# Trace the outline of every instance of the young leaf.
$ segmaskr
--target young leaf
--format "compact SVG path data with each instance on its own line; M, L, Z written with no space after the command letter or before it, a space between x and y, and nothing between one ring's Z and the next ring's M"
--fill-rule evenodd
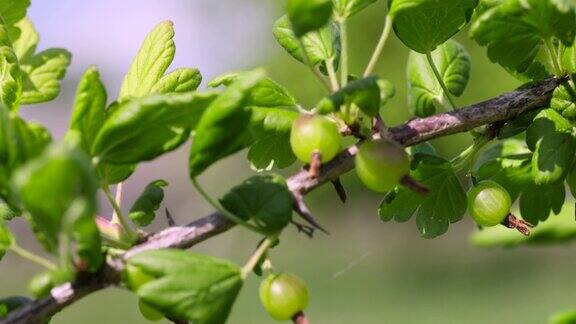
M367 77L369 78L360 79L352 82L326 99L322 100L318 106L318 110L323 112L336 111L343 105L351 105L353 104L368 116L373 117L378 114L381 106L381 89L378 83L378 77Z
M566 46L571 46L576 35L576 15L573 5L567 1L549 0L509 0L488 10L477 19L471 29L471 36L481 45L487 47L488 55L491 60L503 66L519 72L525 72L534 61L541 46L555 37Z
M91 272L95 272L99 270L104 260L104 255L102 252L102 239L98 228L93 217L95 210L94 202L87 199L76 199L70 205L64 216L63 223L63 227L74 242L77 255L80 262L76 262L85 270Z
M246 102L247 105L252 107L269 108L295 108L297 104L296 100L288 91L288 90L273 80L268 77L264 78L254 86L248 95ZM229 73L216 78L207 84L211 87L228 86L240 76L243 74L239 73Z
M10 109L15 109L20 99L22 90L22 71L21 71L18 63L18 59L12 47L8 31L5 25L0 23L0 65L3 71L0 76L0 103L5 105Z
M100 177L109 185L116 184L122 182L128 178L133 174L136 169L137 165L135 164L117 164L103 163L98 165L97 172Z
M423 237L428 238L433 238L443 234L448 230L449 224L461 220L466 210L466 195L454 171L451 163L439 157L421 153L417 153L414 157L414 169L411 176L430 189L430 194L424 197L404 187L400 187L386 195L379 209L379 215L384 222L393 219L399 222L408 221L416 212L416 223Z
M14 240L12 235L5 223L4 220L0 219L0 259L1 261L6 252L11 246L13 244L13 240Z
M161 203L164 198L164 191L162 188L169 184L163 180L156 180L147 185L143 192L139 196L130 209L129 216L138 226L143 227L148 226L153 220L155 216L155 211L159 208Z
M23 88L21 104L34 104L52 100L57 97L60 91L60 81L64 78L67 68L70 64L71 60L71 55L67 50L55 48L43 51L21 62Z
M27 9L30 4L30 0L4 0L0 2L0 15L3 19L3 23L7 25L7 26L11 26L15 24L25 17Z
M294 58L302 63L306 63L304 55L308 56L310 63L314 66L319 66L322 71L326 74L326 62L331 59L337 64L339 60L341 47L340 42L340 34L335 24L331 23L314 32L310 32L301 38L305 50L305 54L304 53L300 44L291 27L290 22L287 16L283 16L274 24L273 31L274 36L279 44Z
M247 105L247 99L251 91L264 77L261 71L257 70L244 74L226 88L218 98L211 103L202 116L196 129L190 154L189 165L190 177L195 178L213 163L242 149L249 145L251 141L251 135L246 131L250 123L251 111Z
M185 142L189 138L190 132L195 127L205 110L217 95L212 92L163 95L155 95L123 103L113 110L100 130L93 145L93 155L99 157L101 162L120 164L130 164L154 159L160 155L175 149Z
M82 147L86 153L91 153L91 148L102 125L105 119L107 96L105 88L100 79L99 73L96 67L90 67L84 74L80 81L76 92L76 96L70 122L70 129L77 131L81 134Z
M550 107L559 113L564 117L572 121L576 120L576 94L572 88L570 84L563 84L555 89L550 103Z
M572 165L576 151L576 139L572 133L572 127L567 127L569 122L552 109L547 109L538 114L534 122L527 130L527 141L530 147L534 149L534 154L532 158L532 174L537 185L548 185L562 182L569 171Z
M31 122L27 122L16 116L11 116L11 138L10 149L11 153L10 160L13 168L17 167L32 159L33 159L40 155L52 140L51 136L47 129L42 125Z
M334 6L335 11L339 17L344 19L354 15L355 14L364 9L375 2L377 0L333 0Z
M436 106L441 106L444 96L442 88L436 78L433 71L424 55L412 51L408 59L407 72L408 77L409 105L412 114L421 117L427 117L433 115L436 111ZM441 76L451 95L458 96L462 95L468 83L470 74L470 58L464 47L455 41L451 40L438 47L432 54L433 60L439 71Z
M174 35L173 23L170 21L165 21L158 24L146 37L138 53L125 77L120 91L119 102L132 97L142 97L151 93L157 82L161 79L173 60L175 53L175 47L173 39Z
M310 32L317 30L326 25L330 19L332 14L332 4L331 0L288 0L286 8L288 17L291 23L295 36L299 38Z
M128 260L128 266L135 267L155 279L139 287L136 291L138 297L170 318L183 319L196 323L217 324L225 322L243 284L239 268L234 264L207 256L179 250L161 250L147 251L137 254Z
M13 42L14 53L15 52L19 60L22 62L29 60L34 54L36 50L36 47L39 41L39 36L32 23L28 18L24 18L15 25L21 30L20 38Z
M291 149L286 149L290 144L290 133L294 120L298 117L298 113L294 111L280 109L252 107L252 116L250 124L250 128L253 134L254 142L248 152L248 159L255 170L268 170L274 167L281 169L291 165L297 160Z
M424 54L432 52L437 46L442 44L448 40L469 22L474 9L478 5L478 0L389 0L390 11L389 13L390 19L393 19L393 26L396 34L404 44L414 51Z
M202 77L198 69L192 68L180 68L162 77L151 89L151 93L158 93L162 94L175 93L190 92L196 90L202 81Z
M56 252L59 240L63 232L63 222L66 214L76 201L83 201L85 205L80 215L74 215L78 218L88 218L93 222L93 214L95 210L97 183L88 157L80 151L70 149L62 144L46 150L44 154L28 163L18 170L13 177L13 185L21 200L22 205L28 212L28 218L39 239L49 252Z
M279 231L287 225L291 219L294 201L284 179L278 175L270 174L272 175L261 175L252 177L235 187L220 199L222 206L234 214L245 220L253 220L259 228L269 233L274 233Z

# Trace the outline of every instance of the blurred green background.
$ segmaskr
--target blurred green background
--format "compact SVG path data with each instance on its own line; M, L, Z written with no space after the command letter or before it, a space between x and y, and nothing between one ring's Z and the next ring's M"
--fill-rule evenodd
M351 199L344 205L339 202L331 188L321 188L306 199L320 222L330 230L331 235L318 234L312 241L292 228L285 232L280 246L271 252L276 268L298 274L309 283L311 302L307 311L313 323L546 323L548 316L556 311L575 307L574 280L575 259L571 246L521 248L512 250L483 250L469 245L468 236L475 228L468 219L452 226L447 234L434 240L421 239L413 221L404 224L382 223L375 212L382 197L363 189L352 172L342 179ZM82 71L91 63L99 66L112 99L116 94L122 78L146 33L158 22L165 19L175 20L177 51L175 66L198 66L207 80L223 72L264 66L272 77L286 86L305 105L314 104L322 95L322 89L304 67L284 53L272 37L271 25L282 13L282 2L275 0L193 0L100 1L34 0L29 14L43 37L42 47L63 46L72 51L75 57L62 94L55 103L24 109L25 117L47 123L58 138L64 133L76 83ZM209 212L210 208L193 192L187 176L187 146L157 161L142 165L126 185L125 208L130 205L145 184L158 177L170 181L165 205L182 225ZM134 296L122 289L110 289L90 296L54 317L53 323L146 323L138 313ZM475 103L508 91L520 85L499 67L490 63L482 50L461 32L457 37L470 52L473 64L471 82L465 95L456 101L461 105ZM408 50L392 35L376 73L396 84L397 95L386 107L384 115L388 124L395 125L409 118L406 100L405 64ZM385 10L384 0L376 4L350 21L351 70L356 73L362 71L375 45L384 22ZM193 250L231 259L243 265L259 238L244 230L236 229L198 246ZM213 166L201 179L211 193L219 195L252 173L244 157L244 152ZM9 254L0 266L0 295L22 294L30 277L41 269ZM258 277L250 277L232 313L229 323L272 323L259 304L257 293ZM433 142L445 156L452 156L470 143L468 135L459 135ZM36 251L41 251L23 221L19 219L10 225L18 234L19 243ZM165 227L164 217L159 217L153 229ZM102 202L102 214L110 214L109 208ZM567 207L564 212L574 214L573 207Z

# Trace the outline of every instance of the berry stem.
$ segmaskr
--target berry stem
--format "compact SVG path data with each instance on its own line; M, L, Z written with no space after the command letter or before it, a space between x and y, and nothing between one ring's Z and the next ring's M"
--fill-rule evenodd
M310 322L306 315L301 311L299 312L293 316L292 320L294 324L309 324Z
M264 255L277 239L280 233L278 233L273 235L269 236L261 243L245 265L241 270L241 277L246 278L248 274L252 271L262 257Z
M423 196L429 194L430 190L430 189L425 186L417 181L409 175L405 175L401 180L400 183L409 189Z

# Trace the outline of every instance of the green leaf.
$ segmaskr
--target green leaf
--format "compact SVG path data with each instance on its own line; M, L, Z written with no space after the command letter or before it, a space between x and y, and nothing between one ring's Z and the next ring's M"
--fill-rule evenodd
M466 195L454 171L450 162L438 157L421 153L417 153L414 158L414 169L411 176L430 189L430 194L424 197L404 187L400 187L386 196L379 209L379 215L384 222L393 219L399 222L408 221L416 212L416 223L423 237L428 238L433 238L443 234L448 230L449 224L461 220L466 210Z
M576 139L572 133L570 123L555 111L550 108L539 113L534 122L527 130L527 141L529 145L534 147L534 154L532 158L532 174L537 185L542 185L553 184L562 182L569 171L572 165L576 151Z
M550 103L550 107L559 113L564 117L572 121L576 120L576 103L575 105L576 97L575 99L576 94L569 84L564 83L564 84L558 87L554 90L552 98Z
M3 19L3 23L10 26L15 24L26 16L27 9L30 4L30 0L4 0L0 2L0 15Z
M153 220L155 216L155 211L159 208L161 203L164 198L164 191L162 188L169 184L163 180L156 180L147 185L144 190L137 199L132 206L129 213L129 217L136 224L141 227L148 226Z
M98 173L103 180L109 185L116 184L122 182L128 178L133 174L136 169L137 165L135 164L115 164L103 163L98 165Z
M347 86L341 89L326 99L322 100L317 109L324 112L337 111L342 105L354 105L357 107L369 117L373 117L378 114L381 106L381 89L378 83L378 77L368 77L366 78L350 82Z
M93 217L95 210L94 202L88 199L75 199L70 205L63 220L63 227L75 243L75 249L81 264L86 271L92 272L96 272L100 269L104 259L104 255L102 252L102 239L98 228Z
M396 34L405 45L417 52L424 54L431 52L439 45L443 44L467 24L470 19L474 9L478 5L478 0L393 0L389 0L390 6L389 16L393 21L393 27Z
M5 203L0 203L0 221L8 221L13 219L21 215L19 211L16 211L12 209L12 207Z
M66 71L71 61L71 54L64 49L54 48L36 54L28 59L21 62L22 78L23 86L22 93L21 104L34 104L52 100L57 97L60 92L60 81L64 78Z
M96 197L97 183L91 167L90 159L81 151L71 149L63 145L50 147L39 157L26 164L16 172L12 179L14 188L19 195L23 207L28 211L27 217L39 239L48 251L57 252L58 243L64 227L65 215L70 211L74 218L87 218L93 223L93 216L96 206ZM75 213L82 204L82 214Z
M254 138L254 142L248 152L248 159L255 170L269 170L274 167L281 169L291 165L297 160L291 149L287 149L290 145L290 133L293 123L299 114L294 111L280 109L252 107L252 116L250 126Z
M273 174L268 175L260 175L252 177L235 187L220 199L221 205L235 215L245 220L253 220L257 226L268 233L274 233L279 231L287 225L291 219L294 201L283 177Z
M270 78L264 78L254 86L248 95L246 102L247 105L252 107L269 108L295 108L297 104L296 100L288 91L288 90ZM229 73L218 77L209 82L208 86L213 88L221 86L228 86L234 82L237 78L243 74L240 73Z
M261 71L257 70L252 72L247 72L227 87L218 98L211 103L200 120L196 129L190 154L189 165L191 179L196 177L215 162L244 148L250 144L251 136L247 131L251 117L251 111L247 104L247 99L251 91L264 77Z
M100 130L93 145L93 155L98 157L103 162L118 164L127 164L150 160L177 148L189 138L190 132L196 125L204 112L217 95L212 92L163 95L155 95L122 103L115 109L111 113Z
M2 72L0 76L0 103L4 104L10 109L14 109L17 105L20 99L22 91L22 71L21 71L18 63L18 59L12 47L9 35L5 25L0 24L0 65Z
M552 132L571 133L573 132L573 128L572 124L553 109L544 109L537 114L532 124L527 130L526 135L526 142L530 150L534 151L536 147L537 142L542 139L543 136Z
M91 153L91 149L98 133L102 126L105 120L107 96L105 88L100 79L99 70L95 67L90 67L81 78L76 92L76 96L70 122L70 129L77 131L81 134L82 147L87 153Z
M545 221L551 213L559 214L564 203L565 199L565 188L563 183L548 185L536 185L532 183L524 187L519 201L521 217L531 224L536 225L541 221Z
M412 51L408 59L407 72L408 77L409 105L412 114L421 117L427 117L436 113L436 107L441 106L444 99L443 89L437 80L432 69L429 64L425 55ZM439 71L442 78L451 95L458 97L462 95L468 83L470 74L470 58L465 48L455 41L450 40L439 47L432 53L433 60Z
M16 296L12 297L9 297L1 299L0 300L0 319L1 319L7 315L12 311L27 304L32 302L29 298L21 296Z
M534 119L539 112L538 110L532 110L521 114L513 119L507 121L501 128L498 134L497 139L507 139L513 137L526 131L528 127L532 124Z
M481 45L487 47L488 55L491 60L503 66L519 72L524 72L531 66L544 43L555 38L559 40L566 46L572 46L576 33L576 15L573 5L569 1L557 0L509 0L488 10L477 19L471 29L471 36Z
M146 251L138 254L128 260L128 266L135 266L156 279L139 287L136 292L138 297L168 317L187 320L194 323L217 324L225 322L243 284L239 268L231 263L210 257L184 251L164 249L164 250Z
M385 106L389 100L393 98L396 94L396 90L395 87L390 81L382 79L378 79L377 83L380 89L381 107Z
M5 223L4 220L0 219L0 259L1 261L7 251L11 246L13 243L14 239L11 233Z
M327 24L331 18L333 6L331 0L288 0L286 8L287 14L293 30L296 37L301 37L310 32L318 30Z
M336 65L339 60L341 47L340 42L340 34L335 24L332 23L314 32L309 33L302 37L301 39L304 46L305 52L313 66L319 66L322 71L326 74L326 62L332 59ZM279 44L295 59L305 64L306 62L300 43L292 30L290 23L287 16L283 16L274 24L273 31L274 36Z
M173 23L170 21L165 21L160 23L147 35L122 84L119 97L119 101L134 97L138 98L152 93L154 87L161 79L173 60L175 53L175 45L173 40L174 34Z
M340 18L347 18L354 15L360 11L364 9L370 5L376 2L376 0L333 0L334 5L334 9L337 14Z
M504 187L510 195L513 201L516 200L520 193L532 182L531 168L531 155L525 146L519 145L518 141L514 140L508 140L501 144L493 147L488 150L480 157L479 166L474 173L474 177L478 182L486 180L492 180Z
M567 243L576 239L576 223L574 220L574 209L573 204L566 204L559 215L542 222L532 230L530 236L525 236L518 232L502 226L493 227L475 231L471 237L471 241L475 245L488 248L495 247L514 247L522 245L539 245Z
M177 93L190 92L196 90L202 81L202 77L198 69L192 68L179 68L161 78L154 86L151 90L151 93L162 93L160 94Z
M20 61L25 61L31 58L34 54L36 50L36 47L39 41L39 36L32 23L28 18L24 18L15 25L21 30L21 34L17 40L13 42L14 51Z

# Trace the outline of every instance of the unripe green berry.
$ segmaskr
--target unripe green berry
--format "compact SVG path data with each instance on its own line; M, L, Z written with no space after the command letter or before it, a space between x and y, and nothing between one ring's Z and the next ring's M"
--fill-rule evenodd
M473 219L480 225L486 227L495 226L501 223L506 217L509 214L512 202L507 190L495 182L491 181L483 181L468 191L468 210Z
M285 273L270 274L260 285L260 298L263 305L266 310L271 317L277 320L289 320L295 315L305 309L308 303L308 293L306 285L301 279L294 275Z
M302 115L293 122L290 138L290 142L293 152L299 160L306 163L310 163L313 153L320 153L322 163L328 162L334 158L340 150L340 135L337 126L326 117L314 115Z
M409 175L410 169L410 162L409 157L404 148L394 142L384 139L379 139L364 143L360 147L355 159L356 163L356 171L358 176L366 187L377 192L387 192L395 188L401 181L403 177Z

